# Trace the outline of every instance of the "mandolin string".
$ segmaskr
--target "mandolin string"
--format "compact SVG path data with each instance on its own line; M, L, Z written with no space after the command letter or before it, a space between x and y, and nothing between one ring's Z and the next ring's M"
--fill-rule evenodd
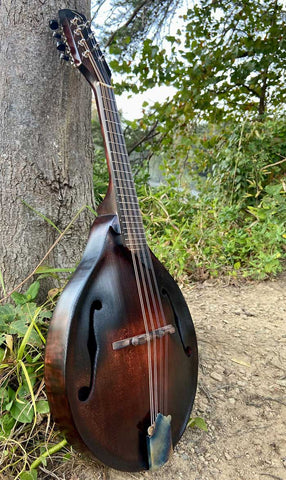
M166 323L160 295L152 261L148 247L147 250L142 242L143 251L141 248L141 255L142 253L147 266L145 275L147 275L147 282L149 286L149 290L151 295L151 302L153 306L157 325L157 327L160 327L160 319L157 306L157 303L155 299L154 286L159 304L159 308L165 325ZM160 388L160 411L164 411L167 412L166 397L164 405L164 397L163 392L167 390L167 381L168 377L167 375L168 355L168 340L165 336L159 343L159 358L162 358L164 354L164 360L160 364L160 378L159 382ZM148 296L142 263L141 263L139 254L138 260L141 276L143 279L144 285L144 289L149 315L152 320L152 312L150 310L150 302ZM158 383L156 373L155 369L154 380L155 386ZM158 414L158 406L155 402L155 413ZM164 353L162 351L163 350L162 341L165 343ZM157 360L154 359L155 367L156 369ZM155 354L157 349L154 343L154 348ZM152 331L154 329L154 325L152 321ZM148 265L151 271L151 277L150 275ZM114 112L112 105L110 109ZM126 154L125 152L121 152L121 154ZM140 253L140 244L139 246L139 253ZM163 367L165 371L163 373ZM119 121L118 124L120 126Z
M158 300L165 326L166 324L158 287L154 271L153 263L148 249L144 249L144 241L141 246L139 241L137 247L138 253L144 254L145 264L149 265L150 267L153 278L153 282L151 280L149 269L146 267L147 280L151 295L151 299L155 313L155 315L157 322L157 326L160 327L160 320L156 303L155 298L153 284L154 283ZM166 390L166 381L167 349L168 342L166 336L163 340L165 344L164 355L164 360L160 364L160 379L159 383L160 387L160 412L166 408L163 404L163 393L164 389L163 380L164 375L163 371L163 367L165 363L165 392ZM145 281L143 267L139 257L138 262L142 280L143 278L143 285L149 316L152 322L151 329L154 330L154 325L152 313L150 306L150 301L148 297L148 292ZM156 360L157 350L155 343L154 345L154 377L155 391L157 392L158 387L157 372L157 358ZM113 108L112 103L113 100L107 94L108 106L112 113L118 115L117 110ZM155 416L158 412L158 393L155 398ZM162 358L162 340L159 344L160 349L159 358ZM122 161L122 155L126 156L126 152L115 152L121 154L121 164L126 165ZM124 140L116 143L125 147ZM114 123L120 127L121 127L120 122L118 121ZM139 232L140 230L140 223L137 222ZM117 130L118 134L122 135L122 132ZM136 267L135 260L135 255L134 258L134 268ZM132 174L128 170L124 173ZM139 277L137 272L138 283L140 281ZM128 180L125 175L124 181ZM108 92L110 95L110 91L108 88ZM137 220L137 215L134 219ZM114 103L116 104L114 98Z
M132 245L131 251L134 270L142 312L145 317L147 307L148 317L151 324L151 331L154 331L154 325L150 301L149 299L147 286L144 275L143 266L139 259L136 260L134 249L140 252L140 243L144 246L143 237L141 238L142 229L141 227L137 210L137 198L134 190L133 195L127 194L125 198L133 197L133 204L130 203L126 206L125 211L129 211L131 210L134 223L132 225L132 230L130 227L131 223L129 214L127 220L127 235L131 233ZM105 93L108 94L106 99L107 101L108 111L111 113L108 115L116 121L111 124L116 126L117 141L115 145L121 145L119 152L115 151L114 159L119 167L124 167L118 169L120 173L119 178L121 186L129 182L132 174L128 163L124 162L124 157L127 158L127 154L125 144L122 138L122 133L117 111L114 107L116 105L114 100L110 96L111 91L105 89ZM151 343L151 349L153 346L153 367L154 389L154 418L152 417L152 424L158 412L158 396L157 392L158 388L157 369L157 357L156 338L152 345ZM134 227L138 231L136 237L134 234ZM118 141L121 136L122 142ZM148 336L149 327L147 334Z
M140 212L138 215L137 197L135 191L133 193L133 205L131 205L129 199L130 195L124 196L127 200L127 206L125 210L132 211L133 220L132 229L130 228L131 222L128 214L127 233L132 233L132 246L131 250L132 254L132 258L136 280L138 287L141 308L145 313L147 307L148 316L151 326L150 330L154 332L155 328L152 312L150 299L149 298L147 285L144 273L144 268L140 259L140 255L134 256L134 247L139 255L141 251L146 258L145 249L143 250L145 235L141 238L142 228L140 224ZM120 172L120 179L121 184L128 183L131 179L131 175L130 165L123 160L128 158L124 141L122 137L122 132L117 110L114 106L116 105L115 100L109 96L114 93L108 89L105 93L108 92L107 99L108 109L114 116L115 124L119 138L121 137L122 141L116 143L122 145L119 152L115 151L115 159L119 166L124 168L119 168ZM154 413L156 418L158 411L158 377L156 336L151 346L153 349L153 367L154 389ZM153 297L153 304L156 306L154 299L154 294L152 286L149 280L149 289L151 293L151 300ZM134 235L134 226L137 231L138 229L139 237ZM146 271L149 276L148 268L146 264ZM141 284L143 288L142 291Z
M136 224L132 226L137 228L139 236L135 240L134 233L134 229L130 229L129 215L126 215L126 210L131 210L122 201L120 205L124 208L125 224L127 229L127 233L131 233L132 243L131 251L139 297L142 313L145 318L144 323L147 336L147 341L150 345L150 340L148 337L148 326L145 307L140 283L140 279L134 249L134 246L138 253L137 259L143 284L143 288L148 311L151 322L153 324L151 328L154 330L154 325L150 302L148 295L148 291L144 275L144 271L140 256L145 258L147 278L151 295L151 301L153 305L158 326L160 325L160 321L154 293L153 284L154 284L164 324L166 324L164 313L154 270L153 264L148 247L144 248L144 236L141 241L142 245L140 245L140 237L141 233L140 216L138 219L138 212L136 212L136 201L134 206L129 203ZM101 93L104 108L109 118L105 118L109 125L110 129L108 132L109 139L115 148L112 152L117 163L119 187L123 193L124 188L130 179L131 171L128 170L129 164L121 160L127 155L120 122L117 118L118 114L116 107L114 110L112 103L116 106L115 98L110 97L110 91L114 91L108 86L104 86L105 79L103 76L103 92L105 95ZM154 389L157 393L157 372L156 345L154 340ZM155 416L158 412L158 394L155 396L154 407L152 406L153 402L150 397L150 412L155 411ZM165 377L164 381L166 389L166 384L167 350L168 345L167 337L165 337L165 347L164 351L165 361ZM148 360L149 368L149 380L150 396L153 397L152 390L153 390L152 381L152 370L150 373L150 363ZM160 367L160 398L163 398L162 391L163 387L162 374L162 369ZM99 61L101 61L96 43L91 50L95 51ZM148 265L150 266L153 282L151 280L149 272ZM125 199L133 195L125 192ZM160 359L161 357L162 342L159 342L160 346ZM121 138L121 142L114 136ZM118 154L121 161L118 163ZM115 123L115 131L112 130ZM116 150L118 145L120 151ZM120 166L123 166L123 170L121 170ZM93 64L93 58L90 58ZM165 410L165 404L162 409ZM129 190L133 188L127 187ZM150 358L150 351L148 356ZM135 196L137 202L136 193Z
M103 87L103 99L108 117L107 122L109 122L109 129L111 134L114 147L113 156L113 161L115 164L115 169L118 173L118 182L122 192L120 207L124 209L125 223L123 228L127 230L127 235L131 236L131 242L138 250L137 243L140 243L140 225L136 220L137 218L135 214L136 210L136 202L131 205L130 201L128 202L129 197L137 198L129 192L132 187L127 187L130 177L130 173L124 159L127 153L123 151L121 146L117 152L119 144L124 147L124 143L117 141L121 138L120 123L116 121L114 109L112 105L112 100L108 94L111 93L107 87ZM131 253L137 287L147 338L150 348L150 355L153 346L153 369L152 376L154 384L153 393L154 401L151 416L151 423L154 423L155 418L158 408L158 398L156 394L157 390L157 361L155 345L151 345L151 340L149 336L148 317L151 322L151 330L154 330L151 308L146 284L142 270L141 263L137 264L133 247ZM134 234L134 225L138 231L136 237ZM129 193L126 196L126 186ZM115 126L116 132L112 132ZM131 224L132 218L135 224ZM140 277L144 279L140 282ZM152 370L152 360L150 364ZM132 213L130 217L130 210Z
M149 316L152 320L152 313L149 306L150 302L148 298L148 293L144 276L143 266L140 260L140 252L144 259L146 267L145 271L147 276L147 282L149 286L149 290L151 295L151 302L153 306L158 329L160 326L160 319L156 301L155 299L154 286L159 305L159 308L164 325L166 325L166 321L156 278L153 264L148 247L146 249L143 241L142 246L138 245L138 260L141 276L143 278L145 295L147 299ZM163 391L167 392L167 383L168 377L167 373L168 357L168 339L166 335L159 343L160 350L159 354L159 358L162 358L162 340L165 344L164 353L164 360L160 363L160 400L161 410L167 412L167 400L165 397L165 405ZM116 107L115 110L114 109L111 104L111 109L114 114L118 115ZM141 215L139 211L137 224L140 225ZM121 127L119 118L117 124ZM154 323L152 322L152 331L154 328ZM124 139L121 144L125 146ZM155 385L157 382L157 377L154 381ZM151 277L150 275L148 265L151 271ZM124 154L127 156L126 152L120 152ZM159 410L155 408L156 414ZM116 106L115 99L114 100L115 108ZM164 367L165 372L163 372L163 366ZM134 219L137 220L137 215ZM155 344L154 349L156 350ZM129 174L131 175L131 170ZM162 368L161 363L163 363ZM121 130L120 133L122 135Z
M114 131L113 132L114 127L111 118L112 109L109 108L110 106L108 102L107 88L100 84L101 97L105 114L106 128L108 139L113 145L110 157L110 161L116 162L115 168L111 166L113 173L115 186L121 194L121 199L117 199L120 203L120 207L123 212L125 225L128 229L129 217L124 201L123 203L124 193L124 183L122 180L122 174L119 163L117 160L116 144L117 144ZM147 339L147 348L149 376L150 400L150 408L152 419L154 415L154 394L152 370L151 349L151 343L149 337ZM143 318L146 335L148 336L148 323L146 311L144 305L142 291L140 287L140 283L138 280L138 275L136 275L136 281L139 297ZM134 259L132 259L134 265ZM101 90L103 90L104 95Z
M158 288L154 271L153 264L147 245L147 243L145 248L144 241L141 246L139 244L138 253L138 260L141 276L143 278L145 295L147 299L148 305L148 309L151 320L153 316L149 306L151 302L153 307L156 321L158 329L161 325L160 322L160 318L159 314L154 290L153 283L157 286L157 297L159 302L161 301ZM161 362L160 364L160 379L159 383L161 392L160 393L161 402L162 404L163 372L163 367ZM159 358L162 358L163 353L162 350L162 340L159 343ZM151 297L151 300L149 300L148 295L148 291L146 288L145 275L146 275L148 284ZM143 266L139 256L143 257L143 263L144 261L147 269L143 270ZM153 273L153 282L152 282L149 270L149 267ZM154 342L155 355L157 352L157 347ZM164 325L166 325L164 314L161 315L164 321ZM158 412L158 406L157 404L155 410L157 415ZM157 377L154 381L155 385L158 384ZM152 331L154 328L154 323L152 320ZM137 212L137 214L141 219L141 215L139 211L139 216ZM141 222L138 217L139 224ZM155 366L156 367L157 360L156 359ZM163 310L161 304L161 310ZM159 409L162 411L162 408ZM156 370L155 373L156 376Z

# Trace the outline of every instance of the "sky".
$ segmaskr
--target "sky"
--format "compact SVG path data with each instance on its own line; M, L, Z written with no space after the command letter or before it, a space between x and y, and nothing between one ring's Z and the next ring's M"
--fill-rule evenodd
M142 117L142 105L144 101L146 101L151 104L159 100L164 101L167 97L171 97L176 91L174 87L163 86L161 87L155 87L149 90L143 94L133 94L130 98L130 93L124 93L121 95L116 97L117 105L119 109L122 113L124 118L128 120L133 120Z

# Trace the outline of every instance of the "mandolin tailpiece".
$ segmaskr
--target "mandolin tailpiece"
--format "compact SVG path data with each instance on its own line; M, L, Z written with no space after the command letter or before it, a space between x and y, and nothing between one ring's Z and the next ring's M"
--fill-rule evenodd
M158 412L154 425L148 428L148 434L150 430L150 433L147 437L147 445L149 465L149 470L154 471L158 469L167 462L173 450L172 446L171 425L171 415L165 416Z

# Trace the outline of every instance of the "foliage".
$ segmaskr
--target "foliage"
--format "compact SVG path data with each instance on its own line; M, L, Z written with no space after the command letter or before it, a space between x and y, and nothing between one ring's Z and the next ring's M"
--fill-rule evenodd
M241 124L228 124L214 130L211 134L205 133L200 143L198 142L194 155L194 159L199 169L204 169L211 172L216 195L223 198L231 204L236 204L246 208L250 205L258 205L265 195L265 187L283 181L286 171L286 124L284 118L265 119L265 122L245 121Z
M64 446L66 441L58 443L57 436L49 427L50 420L49 407L44 389L43 376L43 362L45 339L47 331L48 321L51 316L51 308L53 304L51 299L41 306L37 306L35 302L39 288L39 282L35 281L24 294L16 293L12 295L15 304L0 305L0 366L1 370L0 385L0 426L1 464L0 473L4 473L6 479L37 480L37 467L42 463L46 463L46 457L60 446Z
M120 0L98 0L92 2L93 25L95 29L99 31L100 39L106 47L109 46L112 53L120 55L121 59L135 52L143 39L149 36L152 38L158 37L160 33L172 18L177 9L180 4L180 0L128 0L123 2ZM104 23L101 19L105 17Z
M235 117L251 113L255 116L268 114L281 105L285 97L285 88L281 81L284 75L286 51L286 43L284 34L285 26L285 20L282 11L282 4L276 0L245 0L241 2L235 2L231 0L216 1L202 0L200 4L189 10L186 15L185 40L184 49L181 50L182 60L176 63L172 81L183 94L191 86L191 97L188 101L189 108L197 110L204 116L204 110L207 109L206 116L217 121L235 115ZM178 68L181 74L178 82Z
M164 102L151 105L145 102L145 114L140 124L146 132L156 127L156 135L152 135L152 141L146 135L145 148L149 150L149 157L154 153L162 153L170 157L171 152L183 162L196 141L198 131L205 125L220 126L224 123L240 123L246 120L264 120L278 113L283 114L286 91L285 76L286 43L284 34L285 22L281 0L262 1L258 0L237 2L226 0L219 2L211 0L201 0L180 17L181 25L176 34L166 35L163 43L156 42L149 38L144 38L141 43L142 47L123 59L119 51L111 51L112 59L110 63L112 70L122 74L122 80L117 80L116 87L117 93L128 90L134 93L143 92L157 85L173 85L176 93ZM132 125L136 131L138 123Z
M189 421L187 426L193 428L197 427L198 428L202 430L207 432L208 430L206 423L203 418L199 417L191 417Z
M285 97L284 72L286 54L285 25L282 3L276 0L244 0L243 2L202 0L181 17L181 26L175 35L165 36L164 49L147 37L143 42L140 55L133 55L132 62L127 64L117 59L112 64L112 69L124 73L124 86L136 92L145 90L155 85L165 84L175 86L178 91L174 98L173 102L180 115L190 119L196 116L217 122L223 119L242 117L246 114L263 115L274 111L279 108Z
M169 159L169 178L166 185L145 194L141 202L150 242L154 247L155 251L177 278L187 275L197 279L226 274L261 279L281 271L286 249L286 186L285 182L286 166L286 124L284 120L269 120L264 122L246 122L241 126L229 125L223 129L210 129L208 137L205 132L197 138L197 142L190 155L189 170L195 176L200 193L198 197L190 196L190 187L179 185L175 172L181 166ZM207 172L207 176L199 176L198 171Z

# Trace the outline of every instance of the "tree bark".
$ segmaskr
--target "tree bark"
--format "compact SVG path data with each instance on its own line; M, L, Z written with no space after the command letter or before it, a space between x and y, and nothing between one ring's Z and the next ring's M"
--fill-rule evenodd
M90 0L63 0L1 0L0 5L0 106L0 196L1 200L0 223L0 268L7 292L11 290L35 268L60 233L42 217L29 208L28 204L50 220L62 231L83 205L93 206L91 124L90 120L91 102L91 92L84 78L74 69L60 61L48 24L50 19L57 18L58 8L73 8L89 16ZM93 215L86 208L72 227L53 251L46 262L53 266L67 267L73 265L80 257L85 244Z

